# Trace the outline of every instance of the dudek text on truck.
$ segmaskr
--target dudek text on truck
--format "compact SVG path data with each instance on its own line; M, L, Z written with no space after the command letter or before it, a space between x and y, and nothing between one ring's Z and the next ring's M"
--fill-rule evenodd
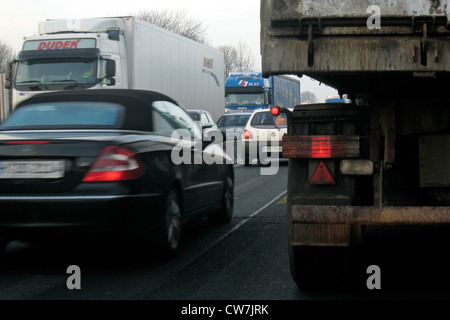
M339 94L348 94L353 103L328 103L296 106L293 111L275 108L273 113L284 112L288 115L288 132L282 140L283 157L289 158L288 189L289 258L293 278L301 288L313 287L327 279L326 275L339 268L336 261L342 261L343 247L363 246L364 226L379 225L438 225L450 223L450 108L448 97L448 86L450 82L450 9L447 1L417 0L382 0L375 9L366 1L299 0L295 1L267 0L261 2L261 37L262 69L264 76L287 74L306 75L338 89Z
M112 17L110 18L93 18L69 20L48 20L39 23L39 35L26 38L16 60L10 67L7 73L7 87L12 89L11 110L20 102L37 93L51 91L89 89L115 89L119 88L152 90L166 94L188 109L205 109L218 118L224 111L223 100L224 94L223 53L207 46L163 29L134 17Z

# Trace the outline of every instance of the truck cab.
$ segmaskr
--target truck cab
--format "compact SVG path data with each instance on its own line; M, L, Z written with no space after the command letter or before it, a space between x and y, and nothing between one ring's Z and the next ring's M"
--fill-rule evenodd
M261 73L251 72L240 72L238 73L231 73L225 83L225 112L245 112L268 108L270 106L272 99L271 87L268 79L263 78Z
M17 60L13 62L14 70L9 79L9 86L12 90L12 110L19 103L35 94L49 91L103 88L127 88L125 45L123 38L123 30L125 30L125 22L121 18L99 19L68 20L47 20L39 24L39 35L25 38L22 49L19 53Z

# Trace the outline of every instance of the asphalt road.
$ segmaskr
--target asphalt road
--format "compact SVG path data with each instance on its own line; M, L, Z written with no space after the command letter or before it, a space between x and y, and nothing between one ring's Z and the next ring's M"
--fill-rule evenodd
M0 300L201 300L312 300L395 299L448 299L450 295L450 265L447 258L450 233L448 227L430 228L370 228L365 232L366 247L352 256L350 271L339 280L342 286L315 292L300 291L292 280L289 270L287 243L286 207L287 165L282 164L277 175L260 175L260 167L236 166L235 207L234 218L230 224L217 226L204 219L188 225L184 230L182 247L178 255L170 260L164 260L158 257L143 259L142 248L138 244L91 242L74 245L57 241L53 244L42 245L19 242L11 242L0 259ZM371 265L379 266L381 273L381 289L368 290L366 282L370 275L366 269ZM67 282L72 273L67 273L67 267L77 265L80 271L80 289L68 289Z

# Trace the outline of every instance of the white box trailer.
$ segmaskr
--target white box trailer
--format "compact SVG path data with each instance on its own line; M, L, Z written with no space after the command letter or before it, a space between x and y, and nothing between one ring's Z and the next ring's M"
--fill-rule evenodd
M206 109L217 118L224 113L224 60L222 52L134 17L115 17L111 18L93 18L69 20L49 20L39 23L39 35L26 38L22 50L19 54L15 74L10 77L13 94L13 106L31 95L45 91L99 88L126 88L158 91L171 97L187 109Z

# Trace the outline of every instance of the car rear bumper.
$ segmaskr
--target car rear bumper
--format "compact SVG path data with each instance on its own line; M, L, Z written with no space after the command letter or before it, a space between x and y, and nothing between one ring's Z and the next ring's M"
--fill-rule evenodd
M245 141L245 155L246 159L255 159L257 158L261 160L268 158L272 159L277 158L282 158L281 145L281 141ZM274 148L275 150L271 149Z
M96 233L112 231L118 231L122 233L139 232L152 226L156 226L160 223L165 201L163 194L156 193L152 194L126 195L67 196L0 196L0 233L7 237L33 237L50 233L63 233L73 231L85 231L91 233Z

